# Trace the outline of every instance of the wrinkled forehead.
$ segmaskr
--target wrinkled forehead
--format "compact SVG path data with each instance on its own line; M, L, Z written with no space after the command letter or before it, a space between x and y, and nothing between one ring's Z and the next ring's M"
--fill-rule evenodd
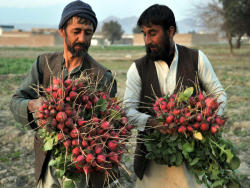
M67 23L69 24L67 25L74 24L79 24L88 25L93 27L93 23L88 19L81 17L77 16L73 16L75 17L70 18Z

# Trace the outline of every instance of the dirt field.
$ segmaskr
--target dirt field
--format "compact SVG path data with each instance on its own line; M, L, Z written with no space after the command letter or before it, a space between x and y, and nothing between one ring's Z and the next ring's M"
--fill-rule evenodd
M60 50L59 48L0 48L0 127L0 187L8 188L19 187L34 187L34 171L32 166L34 162L33 143L33 132L15 122L9 110L9 102L14 91L20 85L32 62L36 59L37 55L42 53ZM250 119L250 45L244 46L240 49L235 51L235 56L229 56L229 51L227 46L219 45L217 46L204 46L196 47L203 51L208 57L212 63L214 69L222 84L226 90L228 98L228 102L225 113L228 117L224 134L226 138L230 139L238 148L241 161L241 165L238 171L243 187L250 187ZM90 54L97 60L102 63L114 73L118 82L118 98L122 99L124 93L126 77L126 73L133 60L141 56L145 53L143 47L96 47L90 49ZM121 180L122 185L128 184L126 187L133 187L134 178L128 182L130 178L126 177ZM131 169L132 160L127 158L126 163Z

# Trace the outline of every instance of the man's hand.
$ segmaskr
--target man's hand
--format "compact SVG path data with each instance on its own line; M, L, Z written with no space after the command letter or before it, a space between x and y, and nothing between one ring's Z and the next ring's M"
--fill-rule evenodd
M43 99L41 96L40 98L31 100L28 102L28 108L29 112L33 113L35 114L35 118L38 119L40 119L41 115L40 110L39 112L39 108L42 106L43 100Z
M157 130L162 134L164 135L168 133L169 134L170 134L174 131L173 130L168 128L163 125L164 124L158 123L158 122L155 118L151 117L149 117L147 121L146 126L147 127L153 128Z

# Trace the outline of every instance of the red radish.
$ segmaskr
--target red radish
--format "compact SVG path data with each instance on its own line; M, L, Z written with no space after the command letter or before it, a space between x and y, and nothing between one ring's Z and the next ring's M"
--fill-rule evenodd
M41 113L39 113L39 116L38 114L37 119L43 119L44 117L45 116Z
M109 157L110 161L116 164L119 164L119 155L114 152L110 152Z
M57 92L52 92L52 97L55 99L57 99L58 95L57 97Z
M110 128L110 123L108 121L104 121L101 125L101 128L105 130L111 129Z
M200 126L201 125L197 122L195 122L192 126L196 129L198 129Z
M92 106L92 102L90 101L89 100L85 106L85 109L89 110L89 108L90 110Z
M129 131L134 127L130 124L128 124L126 127L127 130Z
M72 142L73 147L74 146L78 146L80 142L79 139L73 139Z
M124 126L122 129L121 127L120 135L124 136L128 135L128 132L126 128Z
M87 103L89 99L90 98L86 95L83 95L82 98L83 103Z
M64 136L63 133L58 133L57 136L57 140L59 141L64 140Z
M207 115L207 117L212 115L212 111L211 108L208 107L204 109L204 113L206 117Z
M191 132L193 131L193 130L192 126L188 125L190 126L187 126L187 130Z
M77 157L80 153L80 149L78 147L74 147L76 148L73 148L72 152L74 156L75 154Z
M89 146L88 142L85 140L83 140L81 144L82 144L83 148L85 148Z
M43 112L44 110L43 106L40 106L39 109L40 112Z
M178 133L182 133L186 132L186 127L183 125L181 125L178 129Z
M198 96L199 101L203 101L205 98L203 94L202 93L201 91Z
M104 139L106 139L110 138L110 134L107 132L102 135L100 136Z
M64 122L67 118L67 116L65 112L58 112L56 116L56 120L59 122Z
M100 164L105 162L106 161L106 157L103 155L98 155L97 158L97 162Z
M51 109L49 113L51 117L52 116L56 116L57 112L55 109Z
M70 79L68 79L64 81L64 83L67 87L68 86L72 84L72 80Z
M64 123L58 123L57 126L57 128L61 130L62 131L63 131L64 125Z
M92 121L95 123L98 123L100 120L96 117L92 117Z
M167 102L163 101L160 106L161 109L163 110L167 109Z
M180 110L176 109L175 110L174 108L173 113L175 116L180 114Z
M217 132L217 128L215 126L211 126L210 130L212 134L215 134Z
M58 101L56 105L56 110L61 111L65 110L64 109L64 101Z
M77 95L78 95L75 91L71 91L69 94L70 99L72 100L76 99Z
M100 128L97 129L97 134L99 135L103 134L104 130Z
M97 154L101 154L102 152L102 147L100 146L96 146L95 149L95 153Z
M167 105L168 109L170 109L174 108L175 104L174 102L170 101Z
M224 124L225 122L225 120L220 118L220 117L217 116L215 119L215 122L220 126Z
M56 77L55 76L52 80L53 85L57 85L61 83L61 79Z
M65 126L63 130L64 134L68 134L70 132L68 128L66 127Z
M122 117L122 122L123 124L127 124L128 122L128 121L127 117Z
M201 130L203 131L207 131L209 129L209 125L206 123L202 123L200 126Z
M82 119L78 119L77 123L79 126L83 126L85 124L89 122Z
M108 148L112 151L116 151L118 145L117 142L118 141L112 140L108 142Z
M71 108L72 107L66 107L65 110L65 112L68 117L72 116L73 112Z
M187 122L185 117L181 116L179 119L179 123L182 124L186 124Z
M72 118L67 118L65 122L65 126L70 127L72 127L73 123L73 122Z
M62 88L59 88L57 92L59 97L64 97L65 95L65 94Z
M173 115L169 115L166 119L166 122L169 124L173 122L174 118L174 116Z
M202 122L202 115L199 113L198 115L197 113L196 120L200 122L201 120Z
M59 86L57 85L53 85L52 88L53 91L57 92L59 88Z
M91 163L94 159L94 158L93 154L89 153L88 155L87 153L86 159L85 159L87 163Z
M78 136L79 131L77 130L79 129L76 128L72 129L72 131L70 133L71 138L77 138Z
M64 145L66 149L66 153L68 150L68 149L71 145L71 141L69 140L67 140L63 142Z
M77 163L82 164L84 160L84 156L82 155L78 155L77 160L76 158Z
M54 117L51 122L52 127L56 128L57 126L57 121Z
M94 105L95 104L96 104L99 99L97 96L94 96L93 101L92 99Z

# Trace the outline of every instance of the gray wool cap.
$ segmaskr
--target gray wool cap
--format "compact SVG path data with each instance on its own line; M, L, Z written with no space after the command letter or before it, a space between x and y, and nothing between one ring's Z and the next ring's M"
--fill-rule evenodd
M89 20L93 23L94 31L96 30L97 24L98 22L95 13L92 9L90 5L79 0L75 1L74 1L65 6L62 13L61 18L59 25L59 29L61 29L63 26L71 17L76 16L77 16L88 19Z

